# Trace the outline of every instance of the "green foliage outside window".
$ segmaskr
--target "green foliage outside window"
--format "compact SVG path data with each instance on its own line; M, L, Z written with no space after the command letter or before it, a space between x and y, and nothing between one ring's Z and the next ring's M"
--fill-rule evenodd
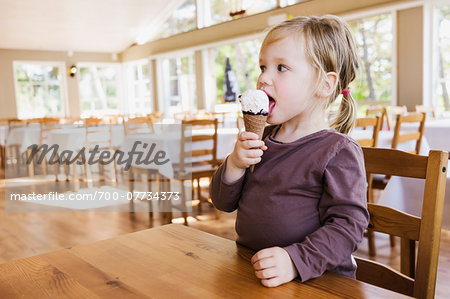
M370 102L384 102L389 103L392 99L392 59L393 37L392 32L393 28L392 21L392 16L389 14L383 14L351 21L348 22L353 32L357 45L358 51L360 58L360 69L354 82L350 85L352 90L352 94L357 101Z
M436 89L437 99L437 107L449 111L450 109L449 91L450 85L450 5L437 7L436 11L438 28L438 46L436 50L437 65L438 69Z
M236 92L240 93L248 89L255 89L257 80L260 73L259 66L259 49L263 39L257 39L223 46L213 49L215 57L215 66L214 70L215 72L217 93L216 98L216 103L223 103L225 74L226 58L229 57L232 70L235 72L238 83L239 90Z

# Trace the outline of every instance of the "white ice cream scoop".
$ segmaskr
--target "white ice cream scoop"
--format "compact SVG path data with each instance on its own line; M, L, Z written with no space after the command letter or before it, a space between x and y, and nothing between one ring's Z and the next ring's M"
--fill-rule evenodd
M248 90L238 97L241 103L242 110L244 113L257 114L267 115L269 110L269 99L267 95L264 91L260 90Z

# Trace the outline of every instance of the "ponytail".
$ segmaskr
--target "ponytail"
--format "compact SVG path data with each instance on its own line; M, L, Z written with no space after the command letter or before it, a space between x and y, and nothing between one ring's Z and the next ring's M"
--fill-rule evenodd
M355 124L356 120L356 113L357 111L356 102L349 91L348 93L343 93L342 99L340 104L339 111L337 116L331 125L332 128L339 132L344 134L348 134Z

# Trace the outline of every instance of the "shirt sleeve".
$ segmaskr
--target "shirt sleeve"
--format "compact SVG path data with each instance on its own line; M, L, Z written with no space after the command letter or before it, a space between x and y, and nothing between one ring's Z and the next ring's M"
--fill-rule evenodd
M360 146L350 140L340 149L334 157L330 159L324 170L324 189L319 204L319 214L321 227L306 237L302 243L295 243L284 248L289 254L299 273L302 282L321 275L328 270L332 270L346 262L351 261L351 255L357 248L362 239L364 231L368 226L369 214L367 210L366 189L367 188L363 154Z
M223 177L226 167L228 157L217 170L213 176L211 181L210 188L210 193L211 199L213 203L216 208L222 211L228 212L232 212L238 208L238 204L243 186L245 178L245 173L241 178L234 182L229 184L225 183Z

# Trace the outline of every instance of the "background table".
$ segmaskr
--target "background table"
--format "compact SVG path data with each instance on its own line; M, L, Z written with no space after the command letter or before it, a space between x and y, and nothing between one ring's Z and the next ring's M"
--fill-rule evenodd
M439 119L435 120L431 119L425 121L424 135L428 142L431 149L444 150L450 152L450 119ZM402 124L402 129L407 130L415 130L418 125L416 124L404 123L406 124Z
M181 131L177 130L167 132L147 134L133 135L125 136L122 144L120 150L125 153L129 152L137 141L142 142L135 149L145 153L149 151L149 146L145 149L141 146L145 143L149 145L155 144L154 153L162 151L166 154L166 158L170 158L170 163L165 163L161 165L155 165L154 163L146 165L142 164L138 165L135 162L138 156L134 156L132 166L148 169L156 169L163 175L168 178L173 178L173 164L179 162L181 142ZM224 159L233 149L237 138L238 130L237 128L219 128L217 134L217 159ZM202 129L198 130L193 130L193 135L198 134L204 134L210 129ZM204 145L199 143L194 144L193 149L197 149ZM178 128L182 128L179 125Z
M404 296L339 275L329 273L305 283L291 282L275 288L267 288L261 285L254 272L249 260L251 253L244 248L236 246L235 242L180 225L171 224L85 245L73 247L0 265L0 298L30 297L35 298L169 298L208 298L231 297L276 298L400 298Z
M394 133L393 131L379 131L377 148L391 148L392 144L392 141ZM350 136L356 140L361 139L372 138L373 133L372 129L363 130L361 129L356 129L351 131ZM397 146L399 150L406 151L415 150L416 141L410 141L408 142L401 143ZM427 155L430 149L430 147L428 143L427 138L423 137L421 145L420 154Z

